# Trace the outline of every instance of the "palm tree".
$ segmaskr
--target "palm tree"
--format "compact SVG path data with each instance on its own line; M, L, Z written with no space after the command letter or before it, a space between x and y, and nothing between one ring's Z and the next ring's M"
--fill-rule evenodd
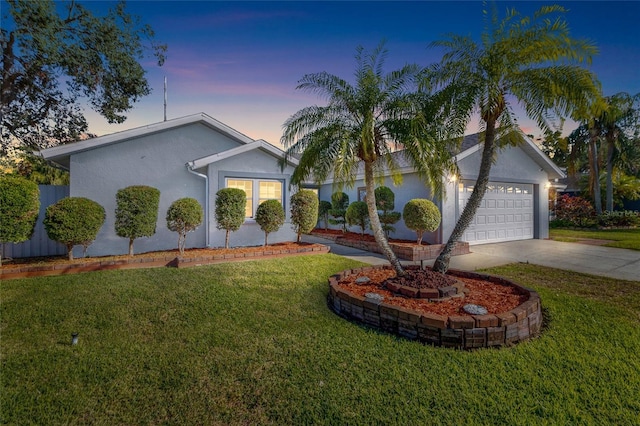
M484 144L479 174L472 194L453 230L452 234L434 265L434 270L444 273L448 270L451 251L474 217L486 190L493 158L497 144L517 143L516 122L510 102L515 99L544 132L552 130L552 120L569 114L577 107L589 104L591 99L597 95L597 84L593 75L587 70L579 66L582 62L588 62L597 49L590 41L571 39L567 24L561 15L566 11L560 6L541 7L532 17L521 16L515 9L508 9L504 18L500 21L494 6L491 13L485 12L485 26L480 45L468 37L453 35L447 40L437 41L430 46L445 48L445 53L440 64L435 66L429 76L432 82L445 85L455 85L465 92L473 111L478 111L484 128Z
M598 124L598 129L606 142L607 149L606 158L606 210L613 211L613 171L616 151L618 154L622 149L621 139L625 137L629 133L637 132L640 121L640 108L636 105L640 100L640 94L632 96L624 92L622 92L605 98L607 107L596 120Z
M445 141L453 134L462 134L461 122L449 119L453 103L442 100L453 95L450 90L432 95L417 91L417 84L421 69L416 65L409 65L384 75L383 66L387 52L382 43L370 53L358 46L355 57L357 64L354 85L337 76L323 72L305 75L299 82L298 88L322 95L328 100L326 106L310 106L302 109L285 121L281 142L286 149L284 160L294 155L300 156L298 165L292 175L292 184L298 184L313 179L319 183L324 182L331 173L338 187L353 185L361 166L364 170L366 201L371 228L377 243L399 275L404 275L403 269L389 245L377 212L374 183L381 180L385 171L390 172L395 185L401 182L398 164L401 156L414 167L419 175L440 193L443 173L453 167ZM394 147L403 147L401 151L394 151Z

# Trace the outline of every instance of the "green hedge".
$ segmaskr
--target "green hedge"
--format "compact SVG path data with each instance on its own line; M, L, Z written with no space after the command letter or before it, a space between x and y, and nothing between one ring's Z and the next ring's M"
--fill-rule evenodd
M279 200L271 199L273 200L268 200L259 205L256 214L256 221L260 226L260 227L265 233L265 246L268 245L268 234L277 231L284 224L285 216L284 210L282 205Z
M178 233L178 248L181 255L184 254L187 233L193 231L202 223L204 214L202 207L196 199L192 198L182 198L173 202L169 208L166 215L166 220L168 229Z
M136 238L153 236L155 234L160 196L160 190L148 186L138 185L124 188L117 191L116 198L117 205L115 226L116 234L121 237L129 238L129 255L133 256L133 243Z
M10 242L17 243L29 240L33 233L40 209L39 188L35 183L19 177L9 176L2 176L0 179L0 243Z
M67 248L69 260L73 260L73 247L76 245L82 245L85 253L87 248L95 239L104 222L106 217L104 208L95 201L81 197L67 197L50 206L46 210L45 217L43 223L46 231L50 239L64 244Z
M317 196L313 191L307 190L300 190L291 197L291 220L294 230L297 234L297 241L300 242L302 234L311 232L317 224L318 218L319 201Z

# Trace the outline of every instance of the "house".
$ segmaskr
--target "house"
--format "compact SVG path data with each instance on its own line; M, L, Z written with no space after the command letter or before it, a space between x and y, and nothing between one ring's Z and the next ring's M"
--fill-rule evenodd
M481 205L473 221L466 231L463 240L475 244L530 239L543 239L548 237L549 212L548 205L550 179L564 178L564 173L539 148L530 138L522 134L522 142L516 146L507 146L498 150L498 155L491 169L489 185ZM385 178L385 184L395 193L395 211L401 211L406 203L413 198L427 198L435 202L442 214L442 223L437 231L425 235L424 240L432 244L446 243L472 191L478 175L482 151L481 134L472 134L464 137L455 160L459 169L459 176L444 176L444 194L433 194L402 157L402 151L396 152L403 179L402 186L394 187L390 177ZM363 201L364 193L363 173L357 179L353 188L342 188L351 201ZM415 231L408 229L401 220L394 226L396 230L391 234L391 238L415 239ZM336 190L331 180L319 187L319 199L330 201L331 194Z
M290 177L298 161L294 157L282 170L278 162L283 156L282 150L262 140L254 140L202 113L43 150L43 156L70 171L70 196L87 197L101 204L106 210L106 220L96 240L87 251L92 256L127 253L128 240L115 234L116 191L131 185L149 185L161 191L156 234L150 237L137 239L133 246L136 253L177 248L177 234L166 228L165 214L172 202L183 197L196 198L205 209L204 225L188 235L186 247L220 247L224 245L225 230L217 230L215 216L215 195L218 190L227 187L236 187L247 191L247 209L245 225L231 236L231 246L253 246L263 244L264 234L253 218L259 203L267 199L278 199L284 206L288 218L280 230L269 235L269 242L293 241L296 237L290 222ZM463 239L472 244L548 237L548 193L550 180L564 177L563 172L525 135L521 144L500 149L491 172L491 181L481 207ZM394 188L389 177L385 183L395 192L395 210L400 212L409 200L415 198L433 199L442 211L442 223L438 230L425 236L424 240L433 243L446 242L473 188L480 164L482 143L478 134L465 136L455 158L460 172L459 176L444 176L445 192L442 197L434 196L402 157L402 152L397 152L404 180L401 186ZM344 189L351 201L362 200L364 195L363 175L359 175L353 188ZM394 238L414 239L416 234L401 221L395 225ZM335 188L330 180L316 188L321 200L329 200Z
M290 176L297 162L293 158L283 170L278 163L283 154L282 150L262 140L254 140L205 114L201 113L48 149L42 152L44 158L52 161L70 171L70 196L90 198L103 206L106 212L106 220L95 241L88 249L88 255L96 256L128 253L128 239L116 236L115 227L116 191L131 185L147 185L159 189L161 193L156 232L152 237L135 239L134 248L136 253L177 248L177 233L168 230L165 215L171 203L180 198L189 197L197 199L204 208L205 222L187 237L187 247L224 247L225 231L216 229L215 210L215 195L218 190L227 187L237 187L247 191L247 216L243 227L231 235L231 246L252 246L264 244L264 233L253 218L260 202L267 199L278 199L283 204L287 217L285 224L276 232L269 235L269 243L295 240L295 236L290 223Z

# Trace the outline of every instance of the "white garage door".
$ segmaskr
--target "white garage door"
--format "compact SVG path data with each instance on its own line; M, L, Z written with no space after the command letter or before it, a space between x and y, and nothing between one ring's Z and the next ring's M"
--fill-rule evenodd
M533 238L534 221L533 208L533 184L525 184L490 182L484 197L474 219L466 231L463 239L471 244L479 244L506 241L529 239ZM459 183L458 216L459 216L471 195L475 182L471 181L463 181Z

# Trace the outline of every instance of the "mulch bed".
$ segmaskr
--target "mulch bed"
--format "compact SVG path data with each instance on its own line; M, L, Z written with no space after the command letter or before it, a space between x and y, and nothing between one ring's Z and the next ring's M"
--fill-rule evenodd
M186 250L183 256L179 256L179 250L158 251L136 254L133 257L126 255L80 258L69 261L66 256L62 256L31 258L23 258L4 261L0 270L0 279L20 278L47 275L57 275L111 269L130 269L169 266L181 267L248 260L252 260L299 255L320 254L329 252L328 246L320 244L285 242L261 246L232 248L192 249Z
M494 283L480 279L462 278L455 278L465 283L465 296L460 298L451 298L447 300L431 302L421 299L410 298L390 292L382 287L385 280L397 277L394 270L378 269L374 270L351 275L340 281L339 286L352 293L363 296L367 293L375 293L384 296L384 303L405 308L424 313L432 313L445 316L452 315L469 315L462 309L465 304L475 304L485 307L489 314L498 314L510 311L525 302L529 296L516 287ZM356 279L365 276L371 280L366 283L355 283Z

